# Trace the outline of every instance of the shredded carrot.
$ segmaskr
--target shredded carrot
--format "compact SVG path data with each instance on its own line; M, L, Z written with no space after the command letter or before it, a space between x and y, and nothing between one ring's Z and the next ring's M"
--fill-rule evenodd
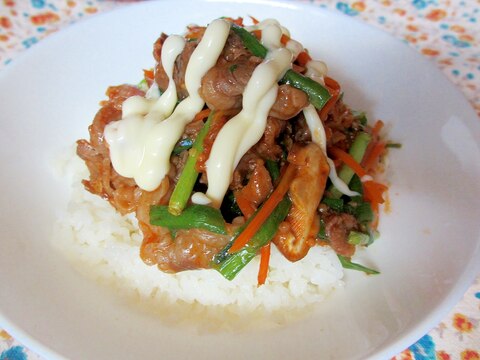
M209 108L207 108L197 113L193 120L194 121L199 121L204 119L208 117L211 111Z
M238 19L234 19L230 17L225 17L227 18L223 18L226 20L232 22L232 23L241 27L245 26L243 24L243 18L241 17L236 18Z
M259 23L259 20L258 20L254 17L250 15L249 16L253 23L255 25Z
M367 173L362 167L351 155L340 149L335 147L331 147L330 149L329 147L329 152L337 158L339 159L349 167L361 178L366 175L367 175Z
M270 196L264 203L257 213L252 219L241 233L236 239L229 250L230 253L236 252L244 247L260 228L283 198L287 192L296 174L296 168L294 165L290 164L282 175L278 184Z
M271 244L270 242L261 248L260 253L261 256L260 261L260 265L257 280L258 278L258 286L264 285L268 274L270 257L270 252Z
M364 159L362 162L362 164L367 171L368 171L374 168L375 162L381 154L385 149L384 147L382 152L380 148L378 148L374 151L381 153L376 154L373 152L379 141L379 134L384 125L383 121L377 120L372 129L371 132L372 141L369 143L367 148L365 152ZM382 146L385 147L385 144ZM382 145L378 145L380 147Z
M152 69L148 70L145 69L143 70L144 74L144 78L149 80L153 80L154 78L154 71Z
M380 157L384 152L386 148L384 142L378 142L374 144L372 148L368 154L362 162L363 168L367 171L374 169L376 164L378 163Z
M189 31L185 36L185 38L189 40L198 39L202 37L206 29L207 28L203 27L196 26L194 27L188 27Z
M248 219L254 213L256 209L253 207L251 202L239 191L235 191L234 193L235 199L243 215Z
M284 34L282 34L280 42L284 45L285 45L289 42L287 41L290 41L290 37Z
M384 203L383 194L388 188L387 186L377 182L373 181L366 181L363 183L364 193L364 198L371 204L373 212L378 213L378 208L380 204Z
M260 40L262 36L262 30L252 30L254 31L250 32L254 34L256 38Z
M371 134L373 139L376 139L379 135L380 132L384 125L383 121L381 120L377 120L372 129L372 134Z
M203 145L203 151L199 156L196 163L195 167L196 171L200 173L206 171L206 167L205 163L209 156L215 139L227 120L226 116L225 111L219 110L213 116L210 128L204 140Z
M319 115L322 121L326 120L329 113L333 108L338 100L340 96L341 91L339 90L341 89L339 83L333 79L329 77L325 77L325 84L330 93L331 97L327 102L323 108L321 110Z
M309 54L305 51L301 51L303 52L300 52L296 59L297 63L301 66L303 67L306 66L307 63L312 60L312 59Z
M362 181L364 190L364 199L370 202L374 211L378 212L378 205L384 203L383 194L388 188L387 186L377 182L370 180ZM342 150L341 149L332 147L333 148L329 148L329 152L339 159L349 167L362 179L367 173L363 167L350 155Z

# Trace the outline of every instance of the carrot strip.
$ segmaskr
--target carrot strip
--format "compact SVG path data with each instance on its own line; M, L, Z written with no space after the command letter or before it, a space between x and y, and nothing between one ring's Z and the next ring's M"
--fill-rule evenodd
M264 285L268 274L270 257L271 242L268 242L266 245L261 248L260 253L261 256L260 261L260 265L257 279L258 281L258 286Z
M260 40L262 36L262 30L252 30L254 31L250 32L254 34L256 38Z
M211 109L207 108L197 113L193 120L194 121L199 121L204 119L208 117L211 111Z
M251 217L255 211L256 209L252 206L251 202L242 195L240 191L235 191L234 194L236 202L240 209L240 210L247 219Z
M380 132L384 125L384 124L382 120L377 120L372 129L372 134L371 134L373 139L376 139L378 136Z
M305 51L301 51L303 52L300 52L296 59L297 63L301 66L303 67L306 66L307 63L312 60L312 59L309 54Z
M371 180L363 181L364 194L364 198L371 203L372 207L374 211L378 212L378 205L384 203L383 194L388 188L388 187L380 183ZM362 179L367 173L363 167L357 162L355 160L352 156L340 149L332 147L333 148L329 148L330 153L339 159L349 167Z
M368 170L372 168L374 164L370 166L365 166L366 162L367 164L367 159L370 159L371 155L372 152L378 142L379 136L379 134L384 125L383 121L379 120L377 120L372 129L371 132L372 141L369 144L365 152L364 159L362 162L362 164L366 170ZM369 162L371 161L375 161L373 160L369 160Z
M243 18L241 17L237 17L239 18L234 19L230 17L225 17L227 18L223 18L226 20L233 23L234 24L241 27L245 26L243 24Z
M371 204L372 209L375 214L378 214L379 210L379 204L383 204L385 201L383 198L383 193L388 189L385 185L372 181L367 181L363 183L364 192L364 196L365 200Z
M144 74L144 78L146 79L153 80L154 78L154 71L150 69L150 70L143 69L145 70L143 70Z
M362 167L351 155L340 149L335 147L331 147L330 149L329 147L329 152L337 158L339 159L349 167L361 178L366 175L367 175L367 173Z
M280 41L283 45L285 45L289 42L287 41L290 41L290 37L284 34L282 34Z
M367 171L373 169L379 160L380 156L384 153L385 149L385 143L383 142L378 142L373 145L373 146L368 155L362 162L363 168Z
M200 173L206 171L206 166L205 164L209 156L215 139L227 120L225 115L225 111L220 111L215 112L212 119L209 131L207 133L203 142L203 151L199 156L196 163L195 167L196 171Z
M258 20L254 17L250 15L249 16L253 23L255 25L259 23L259 20Z
M188 27L189 31L185 36L186 39L189 40L197 39L203 36L204 33L206 29L205 27L194 26L196 27Z
M259 229L286 194L296 174L296 167L290 163L282 176L277 186L256 214L236 239L232 245L228 252L231 253L235 252L243 248L248 243L250 239Z
M327 102L323 108L321 110L319 115L322 121L326 120L329 113L333 108L338 100L340 96L340 86L337 81L329 77L325 77L325 84L330 93L331 97Z

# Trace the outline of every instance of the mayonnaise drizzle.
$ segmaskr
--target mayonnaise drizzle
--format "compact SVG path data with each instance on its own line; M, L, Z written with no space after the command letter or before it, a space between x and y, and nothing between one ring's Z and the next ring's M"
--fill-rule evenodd
M148 191L155 190L169 171L170 165L170 155L176 143L184 131L185 127L205 105L198 92L201 86L201 80L207 71L214 66L224 47L230 30L230 24L226 21L219 19L212 22L207 28L202 39L192 54L185 73L185 84L189 96L177 105L177 91L173 76L175 60L185 47L185 41L183 37L176 35L169 36L163 44L161 57L163 66L169 81L167 89L161 96L155 81L144 97L134 96L125 101L122 108L122 119L107 125L104 134L109 147L111 160L115 169L120 175L133 178L139 187ZM268 19L246 29L250 31L257 29L262 30L262 43L268 50L265 60L256 67L244 90L242 103L243 107L241 112L226 123L217 136L206 164L209 185L206 194L196 192L192 197L193 202L206 204L212 201L217 207L221 203L231 181L234 170L243 156L253 145L259 141L265 130L268 114L276 99L278 88L278 82L292 65L293 61L304 48L301 44L291 39L284 48L281 42L282 34L290 36L289 31L273 19ZM316 110L312 104L303 110L314 143L319 145L326 155L326 141L325 130ZM307 75L323 83L323 75L327 72L324 63L311 60L307 65ZM327 158L330 166L330 178L336 187L343 193L351 196L358 194L349 190L347 185L337 177L333 162Z
M110 154L114 168L121 175L127 177L133 177L140 188L149 191L153 191L158 187L170 168L170 155L176 143L181 136L185 127L203 107L205 103L198 92L201 86L201 79L210 68L214 66L226 42L230 28L230 24L226 20L216 19L207 28L202 39L192 54L185 73L185 85L189 95L174 109L177 99L175 84L173 80L173 66L176 58L183 50L185 40L179 36L171 36L167 38L162 49L162 63L169 79L168 89L157 100L153 98L133 97L124 102L123 118L116 122L110 123L105 130L105 138L110 148Z
M207 197L211 199L214 205L219 206L225 194L232 179L233 171L242 157L253 145L259 141L265 130L268 114L276 99L278 88L278 82L290 67L293 59L292 52L281 46L280 39L282 35L282 29L274 22L263 28L262 35L262 43L269 50L264 61L256 67L243 92L242 111L226 123L220 131L213 145L209 158L206 163L207 167L208 189L206 193Z

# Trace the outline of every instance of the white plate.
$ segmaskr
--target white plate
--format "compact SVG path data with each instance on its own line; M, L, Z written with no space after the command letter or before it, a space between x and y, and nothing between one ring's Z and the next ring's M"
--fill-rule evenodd
M433 65L390 36L354 20L307 5L270 2L245 3L164 1L143 3L93 18L49 37L0 73L0 98L2 102L0 129L1 178L0 325L32 349L49 358L99 359L160 358L249 358L386 359L401 351L434 327L458 300L479 271L480 245L480 147L480 123L464 98ZM63 258L51 250L49 241L56 212L66 203L67 185L53 179L48 163L53 154L79 138L87 137L87 129L108 84L136 83L142 74L141 69L152 67L152 44L160 32L181 33L188 23L204 24L219 16L245 16L249 14L260 18L273 17L279 19L313 54L327 62L331 75L343 85L347 102L354 108L367 110L371 119L382 118L391 128L390 137L404 146L391 154L391 213L382 217L381 239L369 249L369 264L381 269L382 275L372 278L348 271L346 289L337 292L322 305L317 316L266 333L220 334L188 334L126 304L95 283L77 274Z

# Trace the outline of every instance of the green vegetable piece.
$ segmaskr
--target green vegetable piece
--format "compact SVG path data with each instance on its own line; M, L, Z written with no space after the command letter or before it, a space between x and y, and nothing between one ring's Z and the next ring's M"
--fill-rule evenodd
M303 91L308 95L310 103L320 111L327 102L331 96L327 89L317 82L292 70L288 70L280 81L280 83L291 85L291 86ZM241 39L244 45L252 54L261 58L265 58L268 52L267 48L264 47L253 34L249 32L245 29L233 24L232 29Z
M182 172L175 187L170 199L168 208L171 214L176 215L180 215L185 207L198 177L198 173L195 168L196 163L200 154L202 153L204 140L209 130L214 112L213 110L208 117L207 120L202 128L199 132L191 149L189 155Z
M229 72L232 73L236 70L238 66L237 64L234 64L229 67Z
M377 230L369 229L369 241L367 245L368 246L369 246L374 243L374 241L378 239L380 235L380 234Z
M362 126L366 126L368 122L368 120L366 116L366 113L362 111L354 111L356 110L352 111L352 114L356 120L358 120Z
M280 176L280 171L278 163L272 160L266 160L265 163L267 169L271 177L273 182L275 182Z
M286 217L291 206L291 202L287 195L276 207L262 226L253 237L252 237L247 245L239 251L232 254L228 254L228 250L234 242L235 238L215 257L213 266L227 279L231 280L255 257L259 250L271 240L277 231L280 224ZM249 219L253 219L254 215Z
M169 211L168 207L164 205L154 206L150 207L150 224L160 226L167 228L172 231L183 229L203 229L215 233L224 235L227 234L225 223L221 213L218 209L204 205L193 204L185 208L181 214L182 215L172 215Z
M333 210L337 212L343 212L344 210L344 202L342 198L338 199L326 197L324 197L321 202L326 205L330 207Z
M337 255L343 268L348 269L360 271L364 272L369 275L373 275L380 274L380 272L378 271L353 262L349 259L341 255Z
M249 32L244 28L234 24L231 28L233 32L235 32L241 39L244 45L253 55L261 58L265 58L268 52L267 48L263 46L253 34Z
M384 146L386 146L386 148L402 148L402 144L400 143L388 143Z
M363 224L367 224L371 223L374 219L374 214L370 203L361 201L356 207L355 207L353 215L355 216L358 222Z
M326 234L326 225L324 220L322 219L320 219L320 228L318 233L317 234L317 238L318 238L322 240L329 241L329 239L327 235Z
M288 70L280 81L280 83L284 83L303 91L308 95L310 103L320 111L325 105L331 97L331 96L327 89L317 82L312 79L307 77L292 70Z
M363 158L368 145L371 140L371 136L364 132L359 132L353 142L350 148L349 153L359 164ZM344 164L338 173L338 177L348 185L350 182L354 174L353 170L345 164ZM331 199L332 198L340 198L343 194L337 189L332 185L329 189Z
M182 151L187 150L188 150L192 147L193 143L193 140L189 138L185 138L180 141L177 146L176 145L172 152L175 155L179 155Z
M361 195L351 197L352 201L362 202L363 200L363 186L361 180L355 173L350 181L349 186L350 190L354 191L359 193Z
M370 236L371 235L360 232L354 231L350 231L349 235L348 236L348 243L355 245L368 245L370 241Z

